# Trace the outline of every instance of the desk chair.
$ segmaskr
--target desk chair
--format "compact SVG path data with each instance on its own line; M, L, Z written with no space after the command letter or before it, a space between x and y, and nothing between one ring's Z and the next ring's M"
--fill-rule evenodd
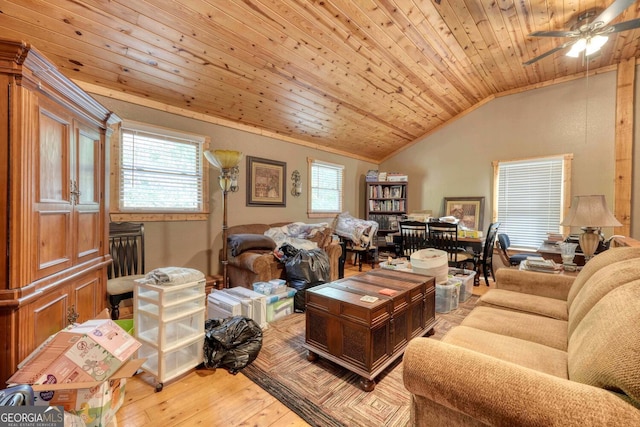
M449 266L460 268L464 268L465 265L469 263L475 266L475 261L476 257L471 253L465 251L458 241L458 225L454 223L442 222L428 222L428 233L427 246L447 252Z
M401 256L410 257L411 254L421 249L427 248L427 237L428 239L427 223L418 221L399 221L399 228L401 239L401 246L400 250Z
M109 224L109 249L113 262L108 268L107 295L111 310L111 318L115 320L119 319L119 305L122 300L133 298L134 280L143 278L145 269L144 258L144 227L143 223L113 222Z
M509 255L508 249L510 246L510 240L507 234L503 233L499 233L497 236L498 241L501 252L502 260L506 265L513 266L519 266L521 262L527 259L531 255L524 253Z

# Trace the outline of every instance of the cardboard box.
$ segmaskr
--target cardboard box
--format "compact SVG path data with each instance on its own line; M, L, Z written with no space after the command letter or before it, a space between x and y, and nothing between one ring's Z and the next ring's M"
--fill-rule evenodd
M48 339L46 343L28 357L28 361L8 380L13 383L28 384L59 383L97 381L104 381L117 371L137 350L141 346L139 342L110 319L95 319L61 331Z
M108 425L124 402L126 378L133 376L143 363L145 359L136 359L125 363L109 380L77 383L55 384L45 384L33 385L36 406L63 406L65 411L80 416L88 427L103 427Z
M104 311L98 318L63 330L50 337L19 364L19 369L6 383L11 384L31 384L34 391L36 406L61 405L69 412L81 416L88 427L106 426L113 418L124 401L124 389L127 378L133 376L146 360L144 359L129 360L141 344L109 319L108 311Z

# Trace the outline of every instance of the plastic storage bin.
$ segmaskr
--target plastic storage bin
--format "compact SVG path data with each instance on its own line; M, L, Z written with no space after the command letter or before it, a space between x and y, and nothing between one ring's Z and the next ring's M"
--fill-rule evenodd
M462 280L462 285L460 289L459 301L462 302L466 301L472 296L476 272L472 270L464 269L453 268L449 268L449 275Z
M450 311L458 308L458 300L459 296L460 282L456 283L452 283L436 284L436 301L435 306L436 312L441 313L446 313Z
M286 287L286 292L276 295L271 295L267 297L266 315L268 323L279 319L294 312L294 297L296 293L295 289Z
M176 377L195 367L203 361L203 345L206 310L205 279L178 285L158 285L137 281L134 290L134 312L135 336L142 345L138 352L138 357L147 359L141 368L157 377L156 391L162 390L163 383Z
M253 283L253 290L264 295L270 295L283 293L286 289L286 285L273 281L268 282L259 282Z

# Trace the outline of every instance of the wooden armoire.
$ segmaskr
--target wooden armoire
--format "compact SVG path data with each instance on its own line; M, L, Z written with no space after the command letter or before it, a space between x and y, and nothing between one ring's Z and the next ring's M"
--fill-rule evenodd
M27 43L0 39L0 241L7 243L0 247L0 388L24 358L48 337L74 321L81 322L92 318L106 307L106 267L111 260L108 250L108 144L119 119L62 74L49 60Z

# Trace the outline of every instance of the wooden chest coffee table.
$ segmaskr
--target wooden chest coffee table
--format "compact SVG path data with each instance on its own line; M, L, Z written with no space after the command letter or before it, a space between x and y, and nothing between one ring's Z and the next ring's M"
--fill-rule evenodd
M432 335L435 322L435 278L411 273L379 269L314 287L306 291L306 327L305 346L308 350L308 360L313 361L321 356L362 376L360 385L364 391L372 391L375 387L374 378L393 362L402 355L410 339L427 334ZM377 301L369 302L361 300L365 296L377 297ZM380 294L380 290L389 290L391 295Z

